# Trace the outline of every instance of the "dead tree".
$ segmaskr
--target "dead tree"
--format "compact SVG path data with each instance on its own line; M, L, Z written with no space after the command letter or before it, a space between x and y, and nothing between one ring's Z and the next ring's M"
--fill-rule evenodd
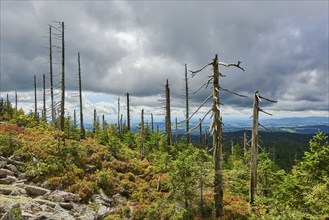
M43 74L43 109L42 114L42 118L45 122L47 120L46 113L46 93L45 78L45 74Z
M172 143L171 136L171 119L170 102L170 91L169 87L168 78L165 86L166 100L166 113L165 122L166 128L167 144L169 147Z
M54 99L53 86L54 88L53 81L53 68L52 63L53 65L52 54L52 27L53 26L49 25L49 53L50 75L50 87L51 105L51 119L53 124L55 125L55 114Z
M129 93L126 94L127 98L127 126L129 132L130 130L130 106Z
M18 108L17 106L19 105L17 105L18 101L17 96L17 92L15 89L15 107L16 113Z
M259 108L259 102L263 99L269 102L275 103L278 101L274 101L263 97L258 94L257 90L254 94L253 113L252 130L251 149L251 153L250 168L251 166L250 173L250 183L249 196L249 200L250 204L254 203L255 196L257 188L257 165L258 145L259 136L258 133L258 127L259 125L265 128L265 127L260 124L259 121L259 111L260 111L266 114L271 115L271 114Z
M247 149L247 137L246 132L244 132L243 143L244 157L246 155Z
M93 134L94 136L96 132L97 118L97 114L96 109L94 109L94 113L93 126Z
M118 111L117 120L118 120L117 123L118 133L120 134L121 129L120 126L120 97L118 97L118 105L117 103L118 107Z
M214 59L209 63L200 69L196 71L191 71L193 77L207 67L212 65L213 74L206 83L201 86L196 92L203 88L203 87L207 88L212 81L212 94L206 98L206 99L187 120L189 120L198 112L200 108L206 104L208 100L212 99L212 108L209 109L197 125L193 128L188 131L191 132L196 129L199 125L207 116L212 111L212 123L210 128L212 132L213 138L213 150L214 172L214 190L215 212L215 218L219 218L223 212L223 183L222 176L223 158L222 147L223 149L222 128L222 122L220 114L220 106L219 91L223 91L231 93L243 97L247 97L230 91L220 86L219 81L219 77L223 77L226 76L219 72L219 65L229 67L233 66L238 68L244 71L243 67L240 67L241 61L236 64L228 64L221 62L219 62L217 53Z
M34 115L36 120L38 118L37 105L37 88L36 79L36 75L34 75L34 94L35 104L34 102L35 106L34 109L35 110ZM8 98L8 93L7 95L7 100Z
M177 117L175 117L175 141L177 144L178 140L178 126Z
M76 110L74 108L73 122L74 128L78 127L77 126L76 114Z
M103 113L102 118L102 128L104 132L106 130L106 126L105 117Z
M186 116L185 114L186 118L186 143L189 144L190 142L189 131L188 133L189 129L189 119L188 121L189 115L189 94L188 79L187 68L187 64L185 64L185 90L186 106Z
M80 115L80 135L81 139L84 139L85 137L85 131L83 121L83 115L82 98L82 88L81 83L82 85L81 80L82 82L81 77L81 69L80 58L80 54L78 51L78 72L79 88L79 99Z
M61 88L61 93L62 91L61 98L61 103L60 128L61 131L64 132L65 113L65 49L64 32L64 22L61 22L62 28L62 32L61 30L62 36L62 71Z
M151 128L152 134L154 131L154 126L153 117L153 113L151 113Z
M142 109L141 112L141 151L140 149L142 156L144 156L144 143L145 135L144 120L144 109Z
M201 153L202 147L203 149L202 130L202 121L201 123L200 121L199 130L199 151L200 169L200 213L201 219L204 219L204 208L203 191L203 171L204 173L203 166L203 159ZM199 120L201 121L201 119Z

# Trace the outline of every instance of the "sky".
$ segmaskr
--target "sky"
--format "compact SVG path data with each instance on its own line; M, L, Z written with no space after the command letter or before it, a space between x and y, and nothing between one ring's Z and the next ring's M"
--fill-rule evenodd
M262 108L278 117L307 116L329 116L328 66L329 54L328 36L329 22L328 1L129 1L11 1L1 0L0 72L1 70L0 89L2 99L8 92L10 100L14 101L14 90L18 95L18 106L27 111L33 109L34 96L33 85L33 76L37 75L38 99L38 108L42 110L42 75L46 74L47 100L47 110L50 106L49 87L49 25L60 27L58 21L65 21L65 53L66 111L72 115L74 109L78 110L78 70L77 53L80 52L84 111L87 118L91 118L94 107L100 115L104 114L109 121L115 122L119 97L121 113L126 115L126 92L130 94L132 121L139 121L142 107L148 117L152 112L157 120L164 121L164 103L165 83L168 78L170 87L172 118L184 119L185 110L184 77L186 63L189 70L196 70L211 62L216 53L221 62L230 63L242 61L241 65L246 71L231 67L220 66L220 72L227 76L219 79L222 87L249 97L243 98L220 91L223 118L241 118L248 119L252 113L253 94L257 89L262 96L279 101L275 104L268 104L264 101L260 104ZM194 77L189 74L190 99L190 114L196 109L211 92L211 88L201 89L198 93L192 94L204 83L212 73L212 69L208 67ZM53 29L53 47L55 83L60 82L61 64L59 32ZM212 106L210 102L195 117L195 121ZM56 99L59 100L59 91L56 91Z

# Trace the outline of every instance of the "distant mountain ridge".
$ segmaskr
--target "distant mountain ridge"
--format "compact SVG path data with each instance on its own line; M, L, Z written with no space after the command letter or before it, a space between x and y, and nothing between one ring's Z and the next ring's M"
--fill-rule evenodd
M319 130L325 133L329 134L329 117L315 116L310 116L308 117L288 117L284 118L264 119L260 119L260 123L267 128L274 131L281 132L295 133L304 134L314 134ZM224 124L223 128L224 132L233 132L247 130L251 130L251 125L252 121L243 119L241 120L233 119L235 120L224 120ZM154 122L154 131L158 128L163 131L165 130L165 122ZM177 133L181 135L185 133L184 123L177 125ZM210 121L205 121L207 122L203 122L202 126L204 129L210 127ZM132 131L135 132L137 131L138 122L132 125ZM190 128L192 128L199 122L195 121L190 121ZM175 124L172 122L172 133L175 134L176 130ZM88 130L92 130L92 124L86 124L85 126ZM198 128L191 134L198 134ZM265 131L267 130L259 126L259 130Z

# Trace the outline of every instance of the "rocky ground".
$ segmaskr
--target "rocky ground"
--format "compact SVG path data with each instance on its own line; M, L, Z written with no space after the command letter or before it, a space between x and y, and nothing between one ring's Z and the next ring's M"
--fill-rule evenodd
M103 219L106 215L116 213L115 207L119 205L126 205L127 201L126 197L119 193L110 198L104 194L102 190L97 194L93 195L88 204L81 203L78 195L72 193L59 190L52 191L46 188L36 186L27 181L27 174L19 171L18 166L25 166L21 162L0 156L0 220L20 220L18 219L35 220L47 219L56 220L71 220L78 219L82 220Z

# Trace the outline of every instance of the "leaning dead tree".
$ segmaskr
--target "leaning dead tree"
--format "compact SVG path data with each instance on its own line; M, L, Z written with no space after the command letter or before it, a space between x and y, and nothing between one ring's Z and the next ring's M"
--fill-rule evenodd
M202 122L206 118L209 113L212 113L212 122L210 127L213 137L213 149L214 175L214 190L215 212L215 218L219 218L223 212L223 182L222 177L223 157L223 153L222 125L222 121L220 113L220 101L219 92L224 91L242 97L247 97L228 90L220 86L219 81L219 77L223 77L226 76L219 72L219 66L231 67L236 67L244 71L243 67L240 67L241 61L236 64L228 64L218 61L218 55L216 54L214 59L209 63L200 69L196 71L190 71L193 77L207 67L212 65L213 72L208 81L201 86L196 92L197 92L203 87L207 88L211 82L212 84L212 94L205 99L205 100L187 120L190 120L212 97L212 108L210 108L196 126L189 130L189 133L196 129Z
M259 121L259 112L262 112L266 114L271 115L271 114L267 112L260 108L259 107L259 103L262 99L269 102L275 103L278 101L274 101L267 98L265 98L259 95L259 94L257 90L254 94L253 114L253 118L252 125L253 123L252 130L251 149L251 153L250 168L251 166L250 173L250 183L249 196L249 200L250 204L253 204L254 202L257 186L257 165L258 145L258 141L259 137L258 132L258 126L261 126L265 128L265 127L260 124Z
M167 142L168 146L170 146L172 142L171 137L171 119L170 102L170 91L169 87L168 78L165 86L166 100L166 113L165 122L166 130Z
M80 114L80 135L81 139L84 139L85 137L85 131L83 121L83 116L82 99L82 94L81 77L81 73L80 58L80 54L78 51L78 70L79 86L79 98Z

